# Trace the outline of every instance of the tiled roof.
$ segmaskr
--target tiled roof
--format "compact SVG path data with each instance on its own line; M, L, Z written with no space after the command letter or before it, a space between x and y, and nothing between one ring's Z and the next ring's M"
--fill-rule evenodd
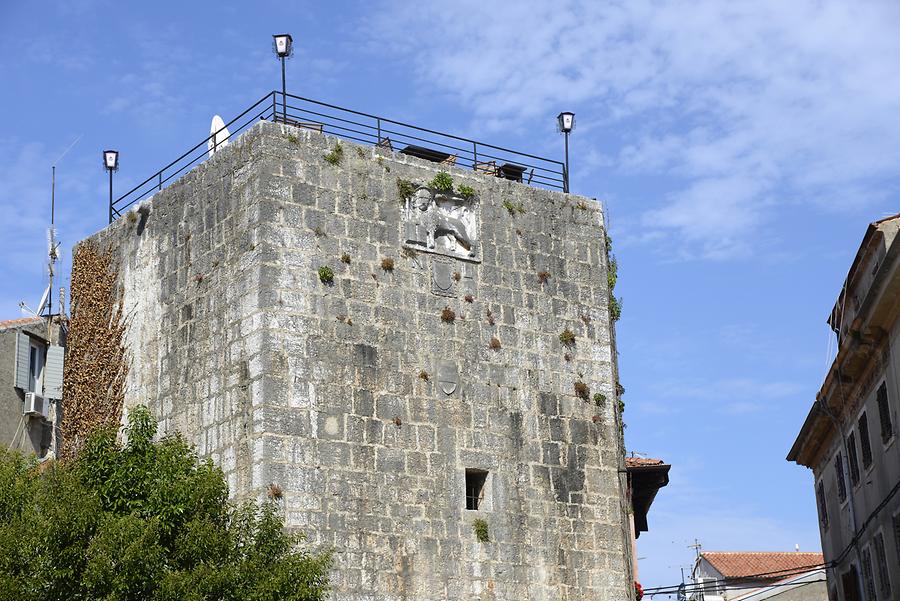
M900 217L900 213L893 215L884 217L873 222L872 223L871 225L876 225L890 221L896 219Z
M626 455L625 460L626 467L641 467L665 465L664 461L660 459L633 457L627 457Z
M758 579L781 579L807 569L812 570L824 563L823 555L819 553L799 552L702 552L701 557L705 559L719 572L726 578L747 577L759 574L769 574Z
M25 317L23 318L1 321L0 322L0 331L8 329L21 327L41 323L44 319L41 317Z

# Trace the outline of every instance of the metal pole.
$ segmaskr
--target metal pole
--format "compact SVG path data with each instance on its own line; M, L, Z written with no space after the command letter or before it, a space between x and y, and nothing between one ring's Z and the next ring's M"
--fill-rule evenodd
M286 86L285 63L285 58L283 55L281 58L282 74L282 82L283 104L283 118L285 123L287 122L286 113Z
M569 192L569 157L568 144L569 132L565 132L565 162L564 185L564 192L567 193Z
M111 224L113 220L113 170L108 168L109 174L109 223Z

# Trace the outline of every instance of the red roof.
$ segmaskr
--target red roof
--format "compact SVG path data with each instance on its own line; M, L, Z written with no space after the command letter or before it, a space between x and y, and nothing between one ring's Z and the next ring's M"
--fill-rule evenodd
M822 553L796 552L702 552L701 557L707 560L712 566L726 578L745 577L751 577L760 574L768 574L765 576L759 576L758 579L779 579L819 567L825 562Z
M9 328L23 327L29 325L41 323L44 319L41 317L25 317L23 318L1 321L0 322L0 330L11 329Z

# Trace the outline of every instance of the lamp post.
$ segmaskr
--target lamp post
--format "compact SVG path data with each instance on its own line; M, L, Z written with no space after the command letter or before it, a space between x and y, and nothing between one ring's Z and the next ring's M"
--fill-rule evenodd
M575 128L575 115L571 112L561 112L557 118L557 127L558 131L564 133L565 137L565 167L563 180L564 192L569 193L569 168L568 143L569 133Z
M279 34L273 35L274 43L274 53L281 59L282 81L283 119L286 123L287 118L286 113L286 86L285 63L285 59L289 57L293 54L292 37L290 34Z
M118 170L118 151L114 150L103 150L103 160L104 168L109 172L109 223L112 223L113 219L113 172Z

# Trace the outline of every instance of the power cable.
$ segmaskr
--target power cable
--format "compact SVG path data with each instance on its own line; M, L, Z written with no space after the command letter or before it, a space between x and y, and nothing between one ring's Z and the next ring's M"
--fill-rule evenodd
M764 579L768 577L784 578L814 570L827 567L826 563L813 564L777 570L734 577L730 577L716 580L719 582L739 584L746 581L756 579ZM663 588L671 588L671 586L662 586L664 587L645 588L645 592L652 591ZM696 585L686 585L690 587Z
M797 588L811 584L828 581L825 579L819 579L796 583L778 582L770 584L756 585L748 583L742 586L729 586L729 590L763 590L791 586ZM675 594L682 590L686 594L690 594L705 591L704 585L692 585L682 589L680 585L678 587L670 588L664 590L654 589L644 589L644 594L651 596L667 594Z
M716 581L732 588L754 588L746 581L756 578L773 577L785 578L816 569L831 569L842 563L845 558L858 542L861 535L865 532L872 522L900 490L900 481L898 481L891 490L873 511L869 515L857 531L854 537L834 559L828 562L773 571L753 574L737 577L719 579ZM644 589L645 594L669 594L677 592L682 583L674 585L668 585ZM696 584L686 585L686 592L697 592L704 589L705 584ZM756 586L759 588L785 585L776 582L770 585Z

